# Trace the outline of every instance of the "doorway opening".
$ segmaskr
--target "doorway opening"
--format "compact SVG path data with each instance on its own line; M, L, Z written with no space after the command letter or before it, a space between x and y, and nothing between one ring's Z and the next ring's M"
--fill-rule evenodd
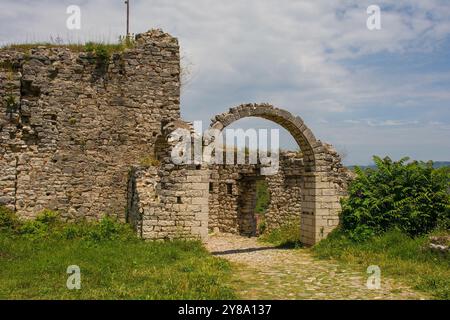
M242 178L239 182L239 190L240 188L238 204L238 216L239 234L246 236L259 236L265 229L265 215L270 203L270 195L267 182L265 178L261 176L253 176L249 177L248 176Z

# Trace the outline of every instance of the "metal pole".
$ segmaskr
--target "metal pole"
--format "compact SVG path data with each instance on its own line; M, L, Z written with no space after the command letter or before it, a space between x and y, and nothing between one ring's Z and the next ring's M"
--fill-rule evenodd
M127 14L126 29L126 35L128 39L130 33L129 32L129 1L131 0L126 0L125 3L127 6Z

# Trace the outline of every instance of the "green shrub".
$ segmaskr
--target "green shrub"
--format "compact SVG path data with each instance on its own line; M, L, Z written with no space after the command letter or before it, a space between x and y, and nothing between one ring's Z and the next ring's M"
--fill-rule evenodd
M121 239L130 239L135 237L134 233L129 225L118 222L117 220L107 216L105 216L98 222L94 223L87 227L87 233L81 237L94 242L103 241Z
M28 238L43 238L48 236L50 230L49 225L46 224L42 222L35 220L28 220L23 223L19 229L19 234Z
M449 171L445 169L434 169L432 163L416 162L406 163L408 157L394 163L390 158L381 159L374 156L376 168L363 170L358 167L354 169L359 176L350 185L348 197L342 201L342 227L353 240L361 241L374 235L379 234L391 229L396 229L413 236L429 233L436 228L448 228L450 224L450 218Z
M60 218L60 214L58 212L46 209L45 210L39 213L36 218L36 221L48 225L53 225L59 222L61 222Z
M59 213L51 210L46 209L39 213L34 220L28 220L22 223L22 224L18 230L19 234L20 234L29 238L41 238L48 237L52 235L54 230L62 223Z
M0 230L13 230L19 227L20 223L20 221L14 212L3 206L0 206Z
M266 230L267 226L265 219L265 217L263 216L259 216L262 218L260 218L261 220L257 226L258 235L259 234L264 234Z

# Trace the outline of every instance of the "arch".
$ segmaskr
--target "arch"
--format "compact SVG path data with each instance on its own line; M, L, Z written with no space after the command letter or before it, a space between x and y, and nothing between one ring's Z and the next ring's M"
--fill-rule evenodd
M339 201L339 196L336 191L332 178L330 178L331 164L335 159L327 145L316 139L313 133L299 116L295 116L285 110L264 103L262 104L243 104L229 109L229 111L215 116L212 120L210 127L221 131L234 122L247 117L257 117L272 121L286 129L293 137L303 152L304 170L302 184L303 193L301 207L301 238L302 242L308 245L313 245L322 239L338 225L339 221L338 215L340 206Z
M293 137L303 152L305 164L305 168L308 172L312 172L315 170L316 160L316 154L321 152L322 143L316 139L314 135L304 122L301 117L292 115L290 112L265 103L263 104L243 104L229 109L229 111L215 116L212 120L210 127L214 129L222 130L234 122L247 117L257 117L272 121L286 129Z

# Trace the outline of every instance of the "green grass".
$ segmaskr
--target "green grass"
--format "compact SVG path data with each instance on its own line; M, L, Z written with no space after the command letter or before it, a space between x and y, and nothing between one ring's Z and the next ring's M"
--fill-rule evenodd
M284 225L279 228L266 232L260 236L258 240L263 242L267 242L275 245L279 247L283 247L296 248L302 247L300 239L300 225L297 223L291 222L293 223L288 223Z
M263 214L265 213L270 203L270 195L268 189L268 185L266 180L260 180L256 181L256 204L255 209L256 213Z
M77 52L89 52L97 50L103 50L109 52L109 53L120 52L128 48L132 48L134 45L134 40L122 40L117 43L85 42L87 43L75 43L63 44L48 42L22 43L11 44L3 46L0 49L11 50L15 50L25 52L38 47L55 48L66 48L72 51Z
M450 255L441 253L433 252L425 249L428 243L428 237L424 236L413 238L399 232L392 231L372 238L363 242L355 242L351 240L340 231L335 231L326 239L322 241L312 249L316 257L324 259L333 258L343 263L358 267L364 273L369 265L378 265L381 269L382 276L385 275L395 279L398 279L418 290L428 293L438 299L450 299Z
M38 47L55 48L66 48L74 52L88 52L101 61L105 62L109 60L112 55L116 53L120 53L129 48L133 48L135 44L134 39L124 38L120 39L118 43L101 43L91 42L72 44L62 44L49 42L45 43L29 43L11 44L1 47L0 50L11 50L20 51L25 53L29 53L31 49L34 49ZM7 64L9 62L5 62L2 64ZM2 69L6 69L6 65Z
M23 52L27 52L32 49L34 49L38 47L55 48L67 48L75 52L81 52L85 51L85 45L83 44L59 44L47 42L37 42L35 43L22 43L12 44L6 45L0 48L2 50L14 50Z
M28 222L18 221L7 211L0 210L0 299L190 299L194 300L209 299L234 299L236 295L229 285L231 277L231 267L227 261L211 256L199 241L145 242L135 237L127 225L123 225L108 218L96 223L81 222L77 223L63 223L51 212L40 215L37 220ZM69 265L78 265L81 271L81 290L67 290L66 283L69 276L66 272Z

